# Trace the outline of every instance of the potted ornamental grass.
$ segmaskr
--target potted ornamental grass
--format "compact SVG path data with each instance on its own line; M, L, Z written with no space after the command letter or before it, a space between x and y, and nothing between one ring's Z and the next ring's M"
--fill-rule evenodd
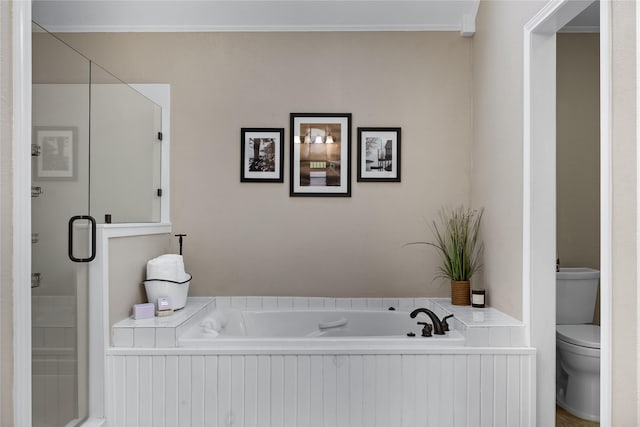
M433 221L431 227L434 239L432 242L411 242L407 245L414 245L418 244L431 246L435 248L441 259L442 263L438 268L433 279L443 278L451 281L451 303L455 305L470 305L471 286L470 282L473 275L481 269L481 258L483 253L484 245L479 239L479 229L484 209L476 210L461 207L452 209L448 208L441 209L439 213L439 222Z

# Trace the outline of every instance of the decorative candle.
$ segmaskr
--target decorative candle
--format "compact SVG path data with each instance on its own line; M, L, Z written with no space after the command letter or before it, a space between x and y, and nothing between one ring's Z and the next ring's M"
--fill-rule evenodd
M486 291L483 289L475 289L473 290L472 291L472 307L479 308L484 308L485 306L485 301Z

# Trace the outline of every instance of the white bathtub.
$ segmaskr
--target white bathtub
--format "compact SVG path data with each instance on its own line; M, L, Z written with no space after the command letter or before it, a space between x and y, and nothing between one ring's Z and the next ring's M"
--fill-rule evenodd
M301 349L324 348L328 345L379 345L383 348L388 345L417 347L436 345L464 346L464 339L458 330L449 330L445 335L421 336L422 326L416 323L428 321L428 317L420 315L415 319L411 319L408 311L327 309L289 310L278 309L270 310L249 310L226 309L215 311L189 328L179 339L179 347L208 347L219 348L224 345L243 346L257 345L261 347L268 345L290 348L295 346ZM413 337L407 336L413 332Z

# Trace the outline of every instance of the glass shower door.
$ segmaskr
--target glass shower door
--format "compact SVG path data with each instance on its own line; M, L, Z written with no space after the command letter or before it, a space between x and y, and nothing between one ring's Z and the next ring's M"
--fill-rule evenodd
M91 292L87 264L95 255L96 218L98 223L151 223L160 221L161 182L162 112L159 106L34 23L32 36L33 80L32 118L33 128L32 155L32 403L33 427L77 425L88 417L88 309Z
M87 373L88 345L87 334L88 270L86 264L73 261L91 259L91 222L87 219L89 211L89 98L90 62L71 48L35 24L33 28L32 193L32 419L35 427L48 426L57 427L77 424L87 417L88 377Z

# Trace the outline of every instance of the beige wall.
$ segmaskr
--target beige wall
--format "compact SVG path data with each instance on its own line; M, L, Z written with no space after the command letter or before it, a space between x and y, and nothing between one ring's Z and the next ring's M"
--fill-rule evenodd
M166 234L158 235L112 238L109 241L109 326L131 315L131 311L134 304L147 302L142 282L146 279L146 262L150 259L169 252L170 240L170 235Z
M600 268L600 161L599 39L599 34L565 34L557 34L557 137L556 141L557 155L557 249L561 267L583 267Z
M482 1L479 8L473 45L473 97L474 101L473 130L474 134L472 183L472 204L486 208L482 230L486 254L482 279L483 285L488 291L488 300L491 305L518 318L522 317L522 208L523 85L523 28L525 23L537 13L546 1Z
M0 426L11 426L13 422L13 332L13 302L12 291L13 273L12 204L12 126L12 35L11 14L12 6L11 2L0 1L0 254L0 320Z
M257 33L65 34L61 37L127 82L171 83L172 117L171 183L173 231L189 234L185 241L185 266L193 274L192 295L284 295L369 296L448 295L448 285L431 281L437 262L435 253L424 247L402 247L405 242L430 238L427 221L435 217L440 206L470 202L471 138L471 40L454 33L380 33ZM352 112L352 167L355 163L357 126L402 126L402 183L355 183L356 170L352 170L352 198L289 198L289 169L285 166L285 184L255 184L239 183L240 127L284 127L287 145L290 112ZM288 145L284 162L288 166Z
M612 329L612 426L629 426L638 425L638 308L637 278L638 273L637 174L637 117L636 100L637 76L636 63L637 57L635 11L635 2L625 1L612 2L613 43L612 74L612 163L613 167L612 186Z

